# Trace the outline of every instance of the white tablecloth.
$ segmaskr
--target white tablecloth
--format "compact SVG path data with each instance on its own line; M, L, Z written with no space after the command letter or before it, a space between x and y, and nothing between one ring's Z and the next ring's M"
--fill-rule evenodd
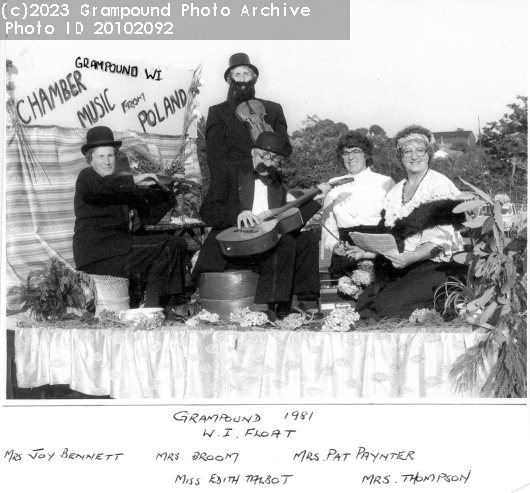
M110 329L20 328L16 330L15 345L18 386L24 388L53 384L68 384L73 390L92 395L109 395L114 398L158 398L182 400L191 398L284 399L309 398L313 400L328 399L411 397L441 398L462 397L453 393L448 374L457 357L483 338L484 334L463 328L455 332L435 332L431 329L421 328L414 332L359 331L343 333L303 331L190 329L183 327L165 327L151 331ZM479 397L475 392L465 397Z

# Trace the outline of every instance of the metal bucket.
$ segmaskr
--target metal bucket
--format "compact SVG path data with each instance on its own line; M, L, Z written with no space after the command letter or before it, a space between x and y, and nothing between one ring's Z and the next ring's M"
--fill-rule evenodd
M239 308L251 307L253 303L259 275L251 271L245 270L239 271L230 271L219 273L204 273L199 276L199 293L201 301L201 307L212 313L216 313L224 320L229 320L231 311L232 312Z

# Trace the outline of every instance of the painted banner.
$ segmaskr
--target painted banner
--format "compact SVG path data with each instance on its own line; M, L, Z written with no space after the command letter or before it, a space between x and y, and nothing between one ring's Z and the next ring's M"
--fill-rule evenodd
M163 135L181 135L188 91L192 78L193 71L153 65L146 63L103 57L94 60L80 53L74 57L59 57L47 59L35 59L26 48L12 61L15 67L12 79L15 85L16 110L21 122L27 125L57 125L62 127L87 129L99 125L109 126L113 131L133 131Z

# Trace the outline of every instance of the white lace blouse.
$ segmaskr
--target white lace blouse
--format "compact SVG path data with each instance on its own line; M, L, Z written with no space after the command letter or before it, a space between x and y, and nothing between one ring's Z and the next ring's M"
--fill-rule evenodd
M406 180L401 181L393 187L384 200L383 207L386 211L385 220L385 225L391 227L395 224L396 220L407 216L418 206L425 203L446 199L455 199L461 193L447 177L433 170L429 170L409 202L402 204L402 197L403 189ZM454 252L463 251L463 241L459 232L450 226L439 226L423 230L422 232L405 239L404 251L413 252L421 245L430 242L440 247L442 251L432 260L436 262L448 262Z
M395 184L392 178L373 172L368 168L355 175L350 174L332 179L330 183L344 179L353 177L355 181L336 187L330 191L324 201L323 214L325 221L325 225L337 238L339 237L338 228L348 228L361 225L374 226L378 224L381 219L381 214L383 207L383 201L387 193ZM324 228L323 233L325 247L332 251L338 241Z

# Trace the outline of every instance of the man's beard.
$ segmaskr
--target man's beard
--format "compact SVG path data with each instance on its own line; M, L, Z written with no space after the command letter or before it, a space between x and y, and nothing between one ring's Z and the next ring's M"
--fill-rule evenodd
M239 104L242 102L250 100L255 98L255 81L241 82L237 82L231 79L228 93L227 100L234 103Z

